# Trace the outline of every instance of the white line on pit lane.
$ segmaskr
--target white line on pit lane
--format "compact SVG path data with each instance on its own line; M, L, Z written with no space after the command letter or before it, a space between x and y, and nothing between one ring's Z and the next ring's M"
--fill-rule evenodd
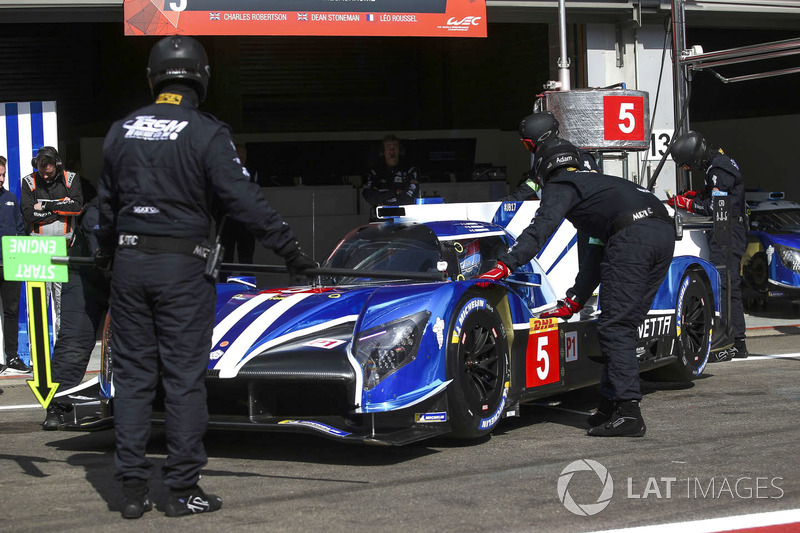
M767 528L771 526L800 522L800 508L788 510L744 515L658 525L600 531L594 533L672 533L677 530L683 533L707 533L740 530L750 528ZM770 529L765 529L766 533Z
M751 354L746 358L733 359L727 362L750 362L762 360L776 359L795 358L800 358L800 353L792 353L790 354L766 355L755 355Z

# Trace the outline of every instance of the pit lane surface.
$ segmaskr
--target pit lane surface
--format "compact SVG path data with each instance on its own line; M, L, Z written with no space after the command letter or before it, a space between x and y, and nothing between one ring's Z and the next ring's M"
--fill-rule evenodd
M125 521L119 517L121 491L112 478L113 433L41 432L42 408L14 408L36 403L24 377L0 377L0 531L176 530L189 527L197 531L536 531L571 532L603 530L800 509L800 465L796 458L800 397L800 335L749 337L750 352L769 355L709 365L704 377L691 384L672 385L644 382L643 410L649 429L642 439L598 439L585 436L584 418L596 401L594 389L565 395L558 407L523 406L520 418L503 420L491 437L479 443L461 443L440 439L396 449L348 445L310 436L246 433L210 432L206 440L209 461L200 484L224 498L223 510L209 515L169 520L157 508L139 520ZM164 431L156 428L149 448L158 470L165 456ZM157 472L150 489L158 508L166 498ZM573 502L572 510L596 512L593 516L578 516L560 500ZM720 525L713 529L674 528L683 532L723 530ZM753 527L752 523L736 519L737 528ZM610 478L614 489L602 492ZM596 469L575 470L589 464Z

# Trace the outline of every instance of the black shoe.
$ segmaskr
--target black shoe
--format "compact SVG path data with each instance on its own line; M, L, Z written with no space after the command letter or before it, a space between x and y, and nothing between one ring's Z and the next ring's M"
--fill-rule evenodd
M130 484L123 484L123 498L121 516L127 519L139 519L144 513L153 509L153 504L149 497L147 485L144 481L138 480Z
M58 403L52 403L47 409L46 417L42 425L43 430L48 431L58 430L66 426L68 419L68 415L72 410L72 406Z
M5 371L8 374L13 374L17 373L24 374L31 372L31 367L27 365L18 357L14 357L7 362L7 367Z
M735 350L732 346L731 348L722 350L718 352L712 352L709 357L709 362L711 363L724 362L729 361L734 357Z
M736 352L733 354L733 358L737 358L742 359L747 358L749 355L744 338L736 339L734 345L733 349Z
M615 410L611 418L607 423L591 428L587 431L588 436L607 437L641 437L645 435L646 431L646 426L641 414L639 401L631 400L617 402Z
M170 495L166 504L165 511L166 516L171 517L176 517L200 513L212 512L221 508L222 504L222 499L213 494L206 494L198 485L187 489L171 491Z
M598 408L595 413L591 415L587 418L587 422L590 427L595 427L609 421L614 413L614 402L606 397L601 397Z

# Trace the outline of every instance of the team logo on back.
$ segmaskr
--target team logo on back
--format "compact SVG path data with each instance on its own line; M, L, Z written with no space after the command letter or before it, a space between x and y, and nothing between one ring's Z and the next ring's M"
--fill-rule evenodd
M177 140L180 132L188 125L188 121L182 121L166 119L157 119L153 116L139 116L134 120L129 120L122 125L127 131L124 137L127 139L133 139L159 141L172 141Z

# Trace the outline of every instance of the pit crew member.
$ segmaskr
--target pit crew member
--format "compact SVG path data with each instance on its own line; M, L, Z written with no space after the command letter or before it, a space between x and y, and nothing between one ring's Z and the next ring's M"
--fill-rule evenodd
M644 319L657 290L667 274L673 255L675 234L671 220L665 208L654 195L632 182L613 176L580 171L581 162L577 149L567 141L556 137L539 145L536 150L537 176L543 184L541 203L530 226L524 230L513 247L498 259L496 266L480 277L489 280L500 280L534 257L565 218L581 231L606 244L603 256L588 254L589 261L582 262L579 277L596 275L602 284L600 305L602 309L597 326L600 346L605 360L601 383L601 397L597 412L588 419L590 436L643 436L647 429L640 410L641 395L636 352L637 329ZM581 302L588 294L577 294L561 304L569 308L560 314L565 317L580 309Z
M164 509L168 517L215 511L223 504L218 496L205 493L198 485L201 470L208 460L202 441L208 424L205 379L215 313L215 268L206 240L210 234L212 194L217 196L233 218L244 222L257 239L284 259L291 274L316 265L301 249L292 230L262 196L258 185L249 181L239 161L228 126L196 107L205 98L211 70L203 45L189 36L171 36L156 42L150 53L146 74L156 101L112 124L104 143L104 162L99 191L98 265L107 266L114 252L110 301L114 365L116 453L114 474L123 483L123 518L138 518L152 507L147 484L154 467L145 454L150 430L152 406L159 377L164 388L168 455L162 466L162 479L169 492Z
M748 354L745 340L746 329L741 289L740 264L748 244L748 231L744 218L746 213L744 180L737 163L720 149L712 150L702 135L692 130L675 139L670 148L670 154L676 164L687 169L704 171L705 175L705 187L702 192L691 191L670 198L667 203L672 206L705 216L711 216L713 212L712 196L714 191L726 192L730 200L733 222L730 247L731 251L729 263L727 247L718 244L712 231L707 233L711 262L716 265L726 265L730 276L730 297L731 303L730 316L732 331L735 341L732 348L717 353L716 361L724 361L734 358L746 358ZM727 284L723 284L723 290L721 294L723 319L727 321Z

